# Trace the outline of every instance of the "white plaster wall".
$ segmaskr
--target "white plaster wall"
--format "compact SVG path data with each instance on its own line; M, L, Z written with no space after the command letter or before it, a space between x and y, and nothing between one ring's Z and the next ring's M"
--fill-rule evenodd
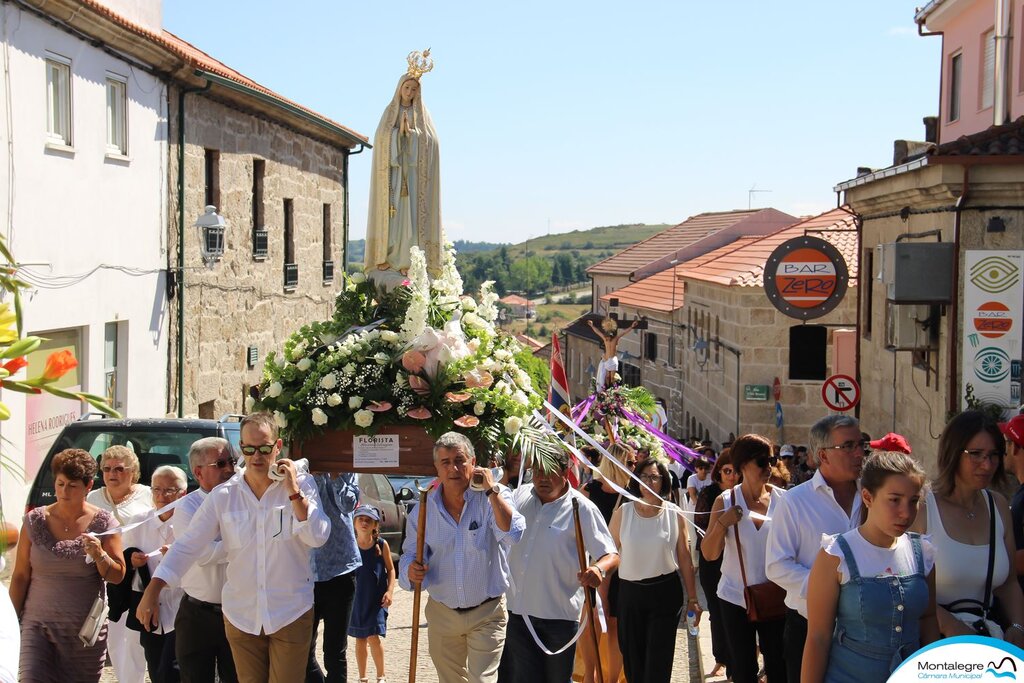
M0 5L3 33L2 58L9 70L9 82L0 83L0 220L18 261L31 266L29 273L38 277L83 276L103 265L133 269L134 275L112 268L101 268L64 289L39 288L25 298L25 333L71 328L81 329L80 365L84 390L104 394L104 324L111 321L128 321L127 344L118 349L126 363L120 381L125 388L126 416L164 416L166 409L167 331L166 264L167 130L165 85L155 77L11 5ZM46 150L45 54L49 51L72 60L72 153ZM108 71L128 79L128 161L106 159L106 106L105 81ZM26 433L23 395L7 391L0 398L12 408L12 418L0 426L3 452L21 464ZM20 522L28 485L35 473L28 471L25 485L2 473L3 512L8 520Z

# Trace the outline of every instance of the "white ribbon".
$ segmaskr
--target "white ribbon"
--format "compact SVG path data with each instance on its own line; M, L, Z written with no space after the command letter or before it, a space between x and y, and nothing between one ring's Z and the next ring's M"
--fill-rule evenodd
M584 613L583 617L580 622L580 625L575 635L562 647L556 651L550 651L540 639L533 626L529 615L525 614L522 615L528 630L537 645L546 655L551 656L560 654L576 643L584 632L588 623L589 614ZM599 593L595 590L596 608L601 629L601 632L607 632L607 627L602 604ZM585 586L583 590L588 590Z

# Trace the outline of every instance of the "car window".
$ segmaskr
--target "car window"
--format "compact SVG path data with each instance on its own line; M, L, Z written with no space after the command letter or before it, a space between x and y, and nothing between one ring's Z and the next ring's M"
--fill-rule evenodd
M377 489L376 483L372 474L359 474L358 481L360 488L360 492L363 497L374 500L380 500L380 496Z
M194 477L187 465L188 452L193 442L211 434L198 431L184 431L98 430L78 430L71 433L64 432L51 451L55 453L68 448L78 448L89 452L98 459L107 448L114 445L122 445L131 448L140 459L140 482L149 486L152 473L160 465L171 465L180 467L185 471L191 488L195 485ZM45 488L53 488L53 476L48 463L41 471L39 485ZM102 475L98 472L96 486L102 486Z
M240 457L240 430L236 428L232 429L224 428L222 436L228 440L232 447L233 452L236 458Z
M381 474L372 475L375 482L378 493L377 499L384 502L393 503L395 499L392 487L386 476Z

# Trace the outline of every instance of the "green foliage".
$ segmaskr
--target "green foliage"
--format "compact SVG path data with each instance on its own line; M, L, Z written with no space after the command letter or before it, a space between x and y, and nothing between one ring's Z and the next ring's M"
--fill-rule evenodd
M550 369L548 363L543 359L537 357L528 349L523 348L515 354L516 364L529 375L533 387L535 392L542 396L546 396L550 382ZM547 341L543 339L540 341Z
M550 289L552 284L552 264L550 260L535 256L519 259L512 263L509 273L509 284L511 289L527 292L527 296L534 296Z

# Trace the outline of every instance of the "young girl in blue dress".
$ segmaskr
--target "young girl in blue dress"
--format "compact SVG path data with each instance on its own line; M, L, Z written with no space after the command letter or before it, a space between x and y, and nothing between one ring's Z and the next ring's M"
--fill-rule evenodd
M834 536L824 535L808 581L808 634L802 662L802 683L884 683L895 668L914 651L940 637L935 613L934 548L928 539L907 531L916 519L926 475L907 453L885 451L872 454L863 464L860 493L865 517L859 528Z
M367 683L367 648L373 657L378 683L386 683L384 657L381 639L386 635L386 621L389 608L392 602L396 576L389 546L385 540L379 538L380 513L375 507L360 505L353 512L356 537L363 565L356 571L356 587L351 618L347 635L356 638L356 656L360 683Z

